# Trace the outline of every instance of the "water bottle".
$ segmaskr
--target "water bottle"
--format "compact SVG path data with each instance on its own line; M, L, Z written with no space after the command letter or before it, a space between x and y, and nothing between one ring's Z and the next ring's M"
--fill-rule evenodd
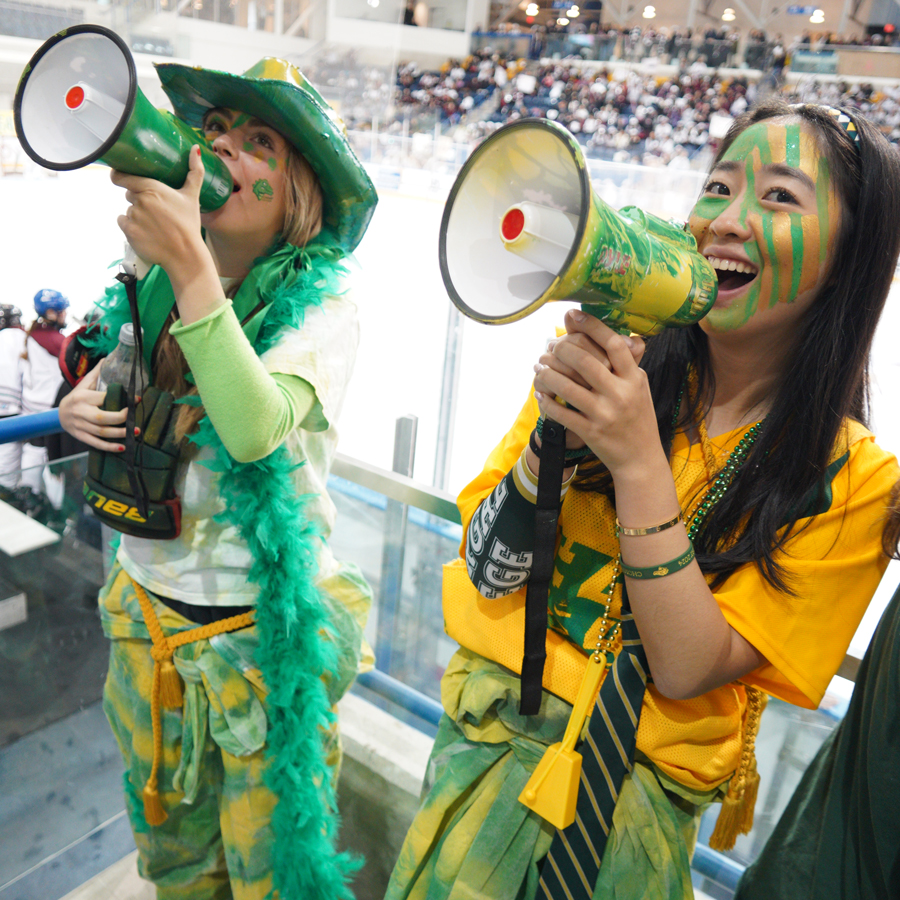
M138 358L135 343L134 326L131 322L121 325L118 345L111 354L104 359L101 365L96 390L105 391L109 385L115 383L123 385L127 392L130 383L132 368L137 358L138 366L135 376L135 394L140 397L150 383L150 372L143 358Z

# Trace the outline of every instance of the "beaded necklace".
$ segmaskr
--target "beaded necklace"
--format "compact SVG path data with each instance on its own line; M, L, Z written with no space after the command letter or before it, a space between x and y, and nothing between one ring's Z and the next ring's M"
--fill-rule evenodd
M621 619L609 616L616 584L619 577L619 570L621 563L621 552L619 552L613 562L613 571L609 584L604 592L606 599L600 620L598 638L592 657L593 662L598 664L603 663L607 668L611 667L617 654L621 648Z
M724 466L716 475L712 483L690 512L685 514L688 537L692 543L704 525L714 506L721 500L745 462L763 427L764 419L750 427L729 456ZM676 428L685 390L692 378L693 370L685 379L676 401L672 422L672 432ZM701 442L705 434L705 428L700 427Z
M759 421L749 428L729 456L725 464L713 479L712 483L690 511L684 515L688 537L692 544L696 536L701 530L714 506L721 500L746 460L763 427L763 421ZM595 663L604 662L609 668L621 646L621 621L609 615L621 563L621 550L613 561L613 571L609 584L604 592L606 599L600 621L598 637L592 657ZM672 420L672 431L676 428L684 392L691 379L692 373L685 378L678 396ZM705 435L705 427L700 424L701 441Z

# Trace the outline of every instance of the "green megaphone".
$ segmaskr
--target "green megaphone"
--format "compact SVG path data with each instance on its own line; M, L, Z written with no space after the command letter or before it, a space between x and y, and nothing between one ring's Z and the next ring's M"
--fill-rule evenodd
M449 193L440 229L440 266L444 282L453 303L466 315L485 324L501 324L522 318L549 301L573 300L618 331L652 335L666 327L693 325L714 305L719 283L712 265L698 252L695 240L682 224L663 220L633 206L614 211L593 191L588 167L579 144L566 129L545 119L523 119L504 126L480 144L464 165Z
M189 149L198 143L206 172L200 194L201 210L210 211L221 207L234 189L230 173L201 134L167 111L155 109L138 87L134 61L128 48L117 34L98 25L79 25L61 31L43 43L27 65L21 77L14 97L14 119L17 136L29 157L43 167L54 170L73 170L97 161L128 173L157 179L178 190L184 183L189 167Z

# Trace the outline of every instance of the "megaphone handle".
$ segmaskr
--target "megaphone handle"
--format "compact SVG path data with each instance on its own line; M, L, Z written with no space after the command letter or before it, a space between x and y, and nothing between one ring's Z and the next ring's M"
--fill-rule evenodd
M611 323L608 320L612 312L611 309L595 304L585 303L581 305L581 311L598 319L606 324L613 330L620 334L630 334L631 330L627 325Z
M123 270L126 274L134 276L138 280L142 280L149 271L151 266L144 259L140 257L129 243L125 241L124 248L124 255L121 264Z
M546 639L549 587L555 564L555 552L562 480L565 463L566 429L556 421L546 418L543 425L535 514L535 538L531 573L526 591L524 651L521 673L520 715L534 715L539 711L542 697L542 678L546 657Z

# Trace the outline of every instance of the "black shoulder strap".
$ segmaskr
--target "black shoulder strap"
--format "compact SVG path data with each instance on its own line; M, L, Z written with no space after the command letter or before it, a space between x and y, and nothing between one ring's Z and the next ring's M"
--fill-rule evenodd
M565 428L553 420L546 419L543 424L535 519L535 539L531 575L526 589L524 654L521 673L520 715L534 715L539 711L542 697L542 678L546 657L546 640L549 588L554 568L562 477L565 466Z

